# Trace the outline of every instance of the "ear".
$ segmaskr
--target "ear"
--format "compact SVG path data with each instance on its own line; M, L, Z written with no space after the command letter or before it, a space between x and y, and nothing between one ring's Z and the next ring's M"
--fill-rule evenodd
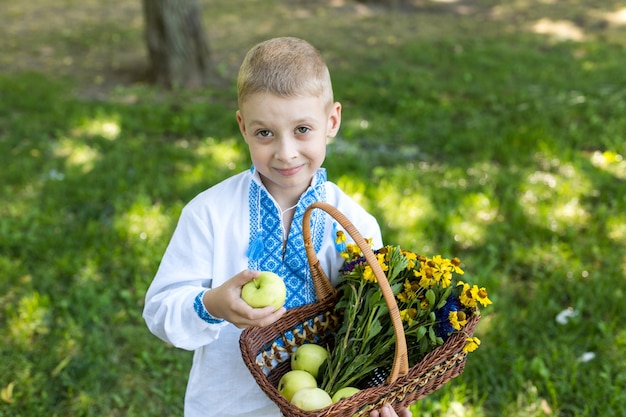
M246 129L244 120L240 110L237 110L236 113L236 119L241 133L245 141L246 137Z
M329 121L327 137L335 137L338 132L341 122L341 110L342 108L340 102L335 102L332 106L329 116Z

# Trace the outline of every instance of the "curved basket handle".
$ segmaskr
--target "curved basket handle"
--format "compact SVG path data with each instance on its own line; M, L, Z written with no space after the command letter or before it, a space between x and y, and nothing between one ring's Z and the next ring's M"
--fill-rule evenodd
M311 238L310 221L312 210L318 208L325 211L340 223L360 248L366 260L373 271L381 288L382 293L389 310L396 338L395 355L392 369L388 379L388 383L394 382L398 377L406 375L409 369L406 339L397 304L389 283L375 255L367 242L352 223L336 208L328 203L320 202L315 202L306 209L303 219L303 232L304 244L318 298L322 300L337 292L322 269L314 250Z

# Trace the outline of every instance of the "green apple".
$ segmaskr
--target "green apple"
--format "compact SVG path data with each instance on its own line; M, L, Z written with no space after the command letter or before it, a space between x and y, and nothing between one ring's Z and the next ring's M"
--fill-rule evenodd
M317 410L326 407L333 403L329 394L322 389L317 387L312 388L304 388L296 392L291 399L292 404L305 411Z
M291 358L291 369L307 371L316 378L318 377L319 370L321 366L329 357L329 353L327 349L317 344L307 343L309 344L304 344L298 347Z
M242 287L241 298L249 305L254 308L261 308L273 305L276 311L284 304L286 297L286 287L282 279L276 274L272 272L264 271L257 277L248 282Z
M284 374L279 381L278 390L289 402L296 392L304 388L317 388L317 381L312 375L305 371L299 370L291 370Z
M332 402L334 403L351 396L355 394L360 391L358 388L352 387L346 387L339 389L332 397Z

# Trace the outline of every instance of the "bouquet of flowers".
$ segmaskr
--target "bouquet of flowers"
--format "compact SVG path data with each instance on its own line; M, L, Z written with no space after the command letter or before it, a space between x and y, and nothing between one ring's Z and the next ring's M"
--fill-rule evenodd
M478 305L486 306L492 303L485 288L458 280L457 276L464 274L459 258L447 259L439 255L428 258L395 246L387 246L373 252L386 275L399 309L407 344L409 367L414 366L428 353L444 343L447 338L455 332L461 332L470 317L478 313ZM341 296L335 308L343 310L344 322L335 334L330 357L322 373L321 387L328 392L333 393L344 387L366 388L382 384L388 376L393 363L393 349L395 337L388 307L384 300L375 275L356 244L346 244L343 232L337 231L337 244L341 247L345 262L341 270L342 282L339 288ZM463 352L473 352L480 344L480 339L468 336Z

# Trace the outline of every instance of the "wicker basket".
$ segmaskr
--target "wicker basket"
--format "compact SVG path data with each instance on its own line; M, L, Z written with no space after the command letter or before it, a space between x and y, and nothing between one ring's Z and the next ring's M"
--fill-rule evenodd
M240 338L241 351L244 362L261 388L287 417L328 417L363 416L389 402L397 411L434 392L451 379L462 374L467 356L463 351L467 337L471 336L480 317L478 309L468 321L462 332L456 332L447 339L444 344L428 354L417 364L409 369L406 341L397 305L386 277L368 244L348 219L334 207L326 203L316 202L306 209L303 221L303 233L308 260L319 301L311 304L289 310L281 319L266 327L254 327L245 329ZM341 314L334 308L340 296L320 266L311 242L310 222L311 212L316 208L324 210L340 223L360 248L376 276L389 309L396 336L394 363L386 382L381 385L361 390L356 394L322 409L313 411L303 411L286 400L277 390L278 381L290 368L290 357L297 347L305 343L328 344L332 339L334 331L340 327L342 320Z

